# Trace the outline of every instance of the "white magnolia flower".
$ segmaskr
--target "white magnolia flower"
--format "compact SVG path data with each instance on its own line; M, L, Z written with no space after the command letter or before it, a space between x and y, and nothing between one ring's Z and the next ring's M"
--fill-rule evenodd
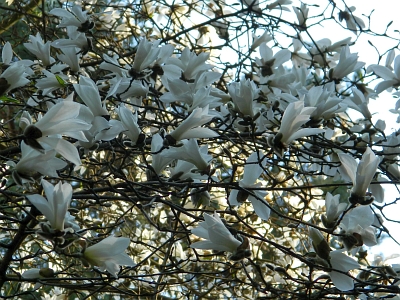
M312 227L307 228L309 232L309 236L311 239L313 247L317 255L321 258L325 260L328 260L331 252L331 248L330 247L322 233L317 229Z
M209 57L210 53L203 52L198 55L195 53L190 51L188 47L186 47L179 58L173 57L168 58L165 63L162 67L164 74L167 78L172 79L180 78L183 75L184 80L189 80L194 79L200 74L212 68L212 66L205 63Z
M329 90L325 87L319 86L314 86L310 88L304 98L305 106L310 107L317 107L310 115L311 119L317 121L323 119L328 120L338 113L345 111L348 105L343 104L343 100L335 96L334 90Z
M367 119L371 119L372 115L368 108L369 96L365 97L363 93L359 90L356 88L352 88L352 96L350 97L345 97L347 98L343 101L348 107L358 111Z
M98 243L85 249L83 253L83 259L92 265L98 267L102 271L106 270L116 278L118 277L118 273L120 270L120 265L133 267L135 264L133 260L124 252L129 246L130 242L130 238L110 236Z
M200 222L198 227L191 230L191 233L196 235L207 240L196 242L191 244L190 248L203 249L210 249L235 253L237 249L241 244L242 242L235 238L231 233L226 227L216 212L214 212L214 215L204 214L204 222Z
M346 272L345 273L352 269L359 268L360 266L355 260L349 257L343 253L342 254L343 250L339 250L331 251L330 247L322 234L319 230L309 226L309 235L312 241L313 246L318 256L318 257L322 259L322 265L331 267L333 269L328 272L330 276L332 281L337 288L342 291L350 290L354 288L354 284L353 279L346 274L341 273L336 271Z
M73 85L76 92L84 103L87 105L94 116L108 116L109 114L101 100L98 88L92 79L81 75L80 79L79 84L75 84Z
M145 81L135 80L130 79L132 78L120 77L117 75L116 77L112 78L109 82L111 86L109 91L107 94L106 98L113 96L118 96L123 101L129 99L139 99L141 105L141 98L146 96L149 91L149 85L143 82ZM136 103L132 100L131 100L131 103Z
M332 69L332 73L330 77L331 78L337 80L339 80L353 72L363 67L366 64L363 62L358 62L358 57L357 53L350 53L350 49L348 45L347 45L343 47L340 53L340 56L339 61L336 67Z
M24 86L30 82L30 80L26 78L28 75L25 71L24 67L15 63L14 63L5 70L0 76L1 87L0 90L0 96L3 94L7 93L7 92L16 88ZM5 80L6 82L3 81Z
M156 60L157 59L161 49L159 46L161 40L156 40L158 41L152 42L148 41L145 37L139 43L132 68L138 73L140 73L145 69L153 64Z
M53 177L58 177L56 170L62 169L67 166L66 162L60 159L55 157L57 151L53 150L49 150L44 153L39 152L30 147L22 140L21 147L21 158L17 164L13 162L7 162L7 164L13 167L16 172L20 175L23 183L23 178L29 178L36 175L38 173L48 176Z
M270 209L268 205L264 199L267 194L267 192L260 190L251 190L254 188L259 188L263 185L260 182L256 183L257 180L264 171L261 166L265 167L266 163L266 159L260 162L264 155L262 151L251 153L245 164L243 178L239 182L239 187L243 188L240 190L232 190L229 196L229 203L236 206L241 205L247 198L252 204L255 212L260 218L264 220L268 220L270 215ZM246 191L247 188L249 192Z
M209 108L213 108L217 107L221 105L221 97L216 97L213 94L213 88L211 87L211 83L218 79L221 74L216 72L204 72L201 76L197 77L194 83L189 83L180 79L175 79L171 80L167 78L165 84L168 88L169 91L163 94L160 98L160 100L166 103L179 102L185 102L188 106L188 112L192 111L198 107L203 108L209 105ZM198 85L201 88L197 88Z
M277 68L281 66L284 62L288 61L291 57L291 52L287 49L283 49L279 51L274 55L273 50L264 43L260 45L259 50L261 58L256 58L256 63L260 68L260 74L265 77L274 74Z
M117 75L120 77L127 77L128 75L129 70L126 65L125 67L120 66L119 60L119 56L115 53L113 57L108 56L107 54L103 54L103 62L99 65L100 69L106 70L111 72L115 75Z
M50 55L50 50L51 42L49 41L48 40L45 44L41 37L39 33L37 33L36 37L31 35L29 36L30 42L31 43L24 43L24 46L40 60L41 60L44 67L48 66L54 62L54 57L53 59Z
M183 139L198 138L209 138L216 137L219 135L210 129L199 127L202 125L212 120L214 116L208 114L209 110L208 104L205 108L197 108L174 130L170 134L174 141L179 141Z
M326 220L324 225L328 228L330 228L334 226L338 218L343 211L348 207L348 203L342 202L340 202L340 194L333 196L329 191L326 195L325 201L326 213Z
M58 74L56 75L46 70L42 70L42 72L46 77L38 79L36 82L36 86L38 90L42 91L42 95L47 95L52 92L60 88L61 88L65 87L66 83L68 80L68 76L67 76L63 74Z
M158 133L152 136L151 149L151 153L152 161L151 165L155 173L158 175L163 171L166 166L174 160L174 158L167 157L164 155L164 151L159 152L163 147L163 139ZM150 178L153 176L149 176Z
M324 132L325 130L317 128L306 128L300 129L302 125L309 121L311 115L316 108L317 107L304 107L304 101L297 101L289 104L286 109L283 115L280 128L278 132L275 136L271 134L268 138L268 142L278 156L283 157L283 153L286 147L293 141L301 137L318 134Z
M27 195L28 200L44 215L50 224L52 229L55 230L64 231L64 223L69 206L71 201L72 195L72 188L70 184L66 183L63 184L60 182L55 186L43 179L41 182L46 195L46 199L42 196L37 194L33 195Z
M351 192L353 196L360 197L365 197L368 188L377 170L380 160L368 146L359 163L356 162L356 161L351 155L342 153L338 154L340 160L342 164L341 169L340 167L341 172L351 180L353 184L353 187Z
M134 113L124 105L120 105L120 106L116 108L117 113L122 122L123 127L126 131L122 132L127 136L128 136L131 141L135 144L137 141L141 132L137 122L138 121L137 112Z
M306 22L308 17L309 9L306 4L303 3L302 2L300 7L292 7L295 13L298 20L298 25L300 29L305 29L306 27Z
M64 139L59 135L65 135L83 141L87 141L82 131L88 129L92 126L78 117L82 106L83 105L70 101L63 101L51 107L45 115L37 122L33 124L28 113L24 112L20 120L20 125L24 130L24 139L27 144L37 150L42 151L44 149L41 143L47 144L50 148L54 149L68 160L77 165L81 164L78 151L74 145Z
M57 27L62 27L73 26L78 27L79 32L80 31L85 31L92 28L94 24L90 22L90 21L87 15L87 11L82 11L82 7L79 5L75 5L71 8L71 12L68 11L64 9L59 8L55 8L50 11L49 14L57 16L62 18L60 23Z
M342 230L341 233L347 235L342 238L343 243L346 249L350 251L351 249L360 247L364 244L368 246L373 246L377 244L375 233L375 228L371 225L375 222L375 217L370 207L361 205L354 208L349 212L345 214L339 225Z
M259 96L259 90L254 82L247 79L247 80L242 79L240 82L234 82L228 85L228 91L230 95L235 106L235 111L236 111L242 114L242 116L249 116L253 118L255 114L253 107L255 103L254 100Z
M398 55L394 60L394 69L386 66L376 65L370 65L367 70L367 72L373 72L378 76L384 80L376 85L375 90L378 94L385 90L391 91L390 90L394 87L398 87L400 84L400 55Z
M80 49L83 53L87 53L91 48L92 44L91 40L87 38L85 33L77 31L75 27L73 26L69 26L67 27L67 31L69 38L70 39L58 39L51 43L51 46L61 49L61 48L76 47Z
M336 61L339 56L338 52L341 51L342 47L347 45L351 43L351 37L347 38L339 41L332 44L332 42L330 39L326 38L319 40L313 43L302 42L307 49L309 54L305 53L301 53L302 57L307 61L312 60L316 62L321 66L327 66L332 67L336 66ZM309 64L307 62L307 67Z
M117 120L110 120L108 111L107 110L101 99L98 87L93 80L82 75L80 78L79 84L74 84L74 89L81 99L87 106L94 117L92 121L92 126L89 131L85 132L89 144L82 144L85 148L89 148L93 145L95 141L101 141L99 140L109 141L113 139L125 129L122 123Z
M171 147L168 149L163 151L163 156L174 159L183 160L191 163L197 167L197 169L203 172L207 172L209 166L209 162L212 158L212 156L208 155L208 149L207 145L203 146L199 149L196 139L189 139L182 142L183 145L179 147Z
M64 53L62 54L57 54L58 59L59 59L63 62L69 66L71 71L76 73L79 72L80 68L79 61L79 55L76 54L79 52L79 49L74 47L69 47L67 48L63 48L60 50Z
M345 20L347 28L352 31L356 34L359 27L361 29L365 28L365 24L363 20L360 18L353 15L353 12L357 9L353 6L352 6L348 8L346 7L345 11L340 11L339 16L339 20L341 21Z
M250 48L251 51L254 50L261 45L261 44L266 43L272 40L272 38L268 33L268 31L265 31L260 37L256 37L253 33L253 43Z

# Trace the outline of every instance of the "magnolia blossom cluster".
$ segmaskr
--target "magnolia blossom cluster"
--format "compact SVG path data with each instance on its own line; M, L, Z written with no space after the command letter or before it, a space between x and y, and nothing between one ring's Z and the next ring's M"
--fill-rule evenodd
M187 183L183 190L164 193L149 189L154 197L145 207L156 210L151 201L158 198L173 196L187 192L196 208L210 208L213 198L212 184L227 183L222 205L228 214L240 216L240 221L255 218L263 225L282 219L286 208L279 202L286 194L271 192L279 183L279 167L296 168L292 153L299 154L297 162L318 160L332 169L315 170L311 162L302 171L312 174L317 172L351 186L347 197L333 191L323 193L322 223L311 224L308 233L315 252L309 260L318 269L328 273L334 285L341 291L353 290L354 282L349 271L363 267L353 257L361 247L377 245L376 232L382 224L371 203L384 201L384 191L374 181L385 176L400 177L396 161L398 153L392 149L399 145L398 133L379 140L377 128L385 126L382 120L373 126L367 103L384 90L390 91L400 86L400 58L394 58L394 70L390 69L391 61L386 66L372 65L365 70L383 79L373 91L348 85L351 76L365 65L351 49L351 38L334 43L325 38L312 44L298 40L293 42L293 51L274 47L267 32L255 39L249 51L254 57L254 80L242 76L222 89L216 84L223 76L209 61L209 53L197 53L188 48L179 49L170 44L144 37L138 40L134 56L128 59L111 51L102 54L99 69L106 75L98 78L81 66L86 55L93 51L93 42L89 33L95 25L94 20L81 6L75 5L68 9L56 8L48 13L59 19L58 28L65 28L66 38L45 42L40 33L30 36L24 48L37 58L34 62L15 59L9 42L2 49L2 64L7 66L0 75L0 96L14 97L16 88L23 89L28 86L37 91L25 104L37 108L35 113L24 110L18 116L18 125L21 132L20 157L6 162L14 183L27 191L40 180L45 195L27 193L26 198L45 217L36 230L37 235L52 242L57 252L80 243L81 251L71 255L80 258L85 266L92 265L117 277L121 266L135 266L134 261L125 252L131 244L130 238L117 237L111 231L98 243L87 247L88 232L70 213L74 190L80 188L73 179L70 184L58 178L67 171L78 179L94 159L90 155L107 147L123 149L114 151L108 158L120 151L144 154L139 159L132 158L132 164L144 169L146 176L134 179L166 185ZM192 215L193 220L204 219L185 232L192 243L187 246L199 252L210 250L229 252L229 260L236 261L252 256L249 238L220 217L221 211ZM360 133L361 139L341 137L341 128L333 123L348 109L356 110L368 125L353 126L351 134ZM361 19L352 15L354 8L349 8L340 15L353 34L366 26ZM309 14L307 6L293 7L299 30L304 30ZM149 125L154 115L147 110L146 106L164 110L164 122L160 119ZM236 140L252 137L238 155L233 155ZM232 170L225 171L217 153L228 153ZM267 9L288 9L289 0L268 3ZM346 140L327 156L317 145L322 139L328 148L339 143ZM261 12L258 1L242 3L253 12ZM118 172L118 180L125 181L130 173L122 168ZM335 241L335 250L327 237L317 229L320 225ZM355 150L361 148L363 155L357 158ZM30 212L36 217L40 215L32 208ZM292 181L298 185L296 171ZM37 270L25 276L42 273ZM213 140L223 146L214 147ZM267 187L264 180L273 183Z

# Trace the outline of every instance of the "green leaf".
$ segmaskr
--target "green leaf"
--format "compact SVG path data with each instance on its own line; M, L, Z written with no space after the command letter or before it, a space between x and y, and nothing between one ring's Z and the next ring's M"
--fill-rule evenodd
M59 84L63 87L67 86L66 85L66 83L59 75L55 75L56 78Z
M19 103L20 102L16 99L5 96L0 96L0 101L7 102Z

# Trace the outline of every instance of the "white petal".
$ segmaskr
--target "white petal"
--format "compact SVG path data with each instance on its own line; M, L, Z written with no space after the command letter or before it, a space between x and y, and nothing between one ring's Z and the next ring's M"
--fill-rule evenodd
M44 143L48 144L50 146L58 152L65 158L71 162L76 165L81 165L81 163L78 151L75 146L68 142L60 138L44 137L46 138L40 138L39 140Z
M303 128L305 129L301 129L292 134L291 136L287 138L287 143L289 143L299 138L307 136L314 135L325 132L325 130L324 129L312 128Z
M239 190L232 190L230 193L229 197L229 201L230 205L237 206L241 205L242 204L237 201L237 195L238 197Z
M50 224L54 224L54 211L50 208L49 203L45 198L37 194L33 195L28 195L26 196L31 203L43 214L50 223Z
M263 169L260 165L259 159L263 159L264 153L261 151L252 153L247 160L244 169L244 175L242 181L243 187L248 186L254 184L256 181L260 176L263 171ZM263 166L267 165L266 164L266 160L262 160L264 161L260 164Z
M4 46L2 52L2 62L7 65L11 62L13 54L11 45L8 41Z
M251 202L253 206L255 213L262 219L266 221L269 219L270 215L270 209L265 200L257 199L255 197L251 196L248 198Z
M342 164L340 168L341 171L347 176L348 176L351 181L355 184L356 177L356 173L358 165L356 161L351 155L347 154L339 153L341 154L338 154L340 160Z
M193 243L189 246L192 248L201 249L210 249L222 251L226 251L230 252L230 248L220 244L216 244L210 241L200 241L198 242Z
M351 290L354 288L354 283L353 279L346 275L335 271L331 271L333 272L329 272L330 277L336 288L342 291L346 291Z
M391 80L395 79L395 76L391 70L386 67L378 65L374 65L370 67L375 74L380 77L384 79L385 80Z

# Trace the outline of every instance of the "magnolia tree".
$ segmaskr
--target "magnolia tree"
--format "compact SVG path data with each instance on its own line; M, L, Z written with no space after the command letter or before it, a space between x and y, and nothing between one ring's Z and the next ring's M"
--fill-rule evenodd
M400 221L386 218L387 209L395 209L398 195L385 192L384 186L394 188L400 179L398 160L400 135L387 129L384 120L373 119L368 101L379 101L379 94L386 90L399 97L400 57L396 48L398 34L388 26L384 32L372 32L373 15L362 15L343 1L319 1L318 6L289 0L265 1L107 1L6 1L1 7L0 119L1 197L0 283L2 299L119 299L136 298L178 299L310 299L335 298L358 299L397 298L400 267L371 254L370 249L393 234L387 229ZM360 62L353 45L364 35L396 41L394 47L378 53L378 61ZM332 33L340 29L345 35L321 39L313 38L312 29L329 22ZM399 114L400 101L391 112Z

